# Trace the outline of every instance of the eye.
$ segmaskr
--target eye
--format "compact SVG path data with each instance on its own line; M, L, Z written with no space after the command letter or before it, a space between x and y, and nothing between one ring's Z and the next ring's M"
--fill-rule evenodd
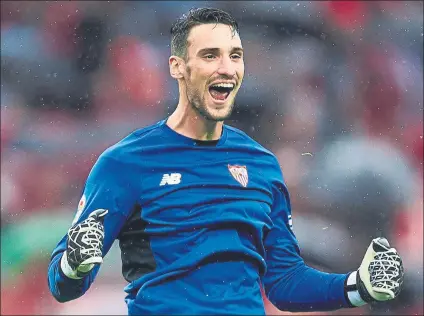
M240 59L243 57L239 54L234 54L230 56L232 57L230 58L235 59Z
M216 57L212 54L208 54L203 57L206 59L211 60L215 58Z

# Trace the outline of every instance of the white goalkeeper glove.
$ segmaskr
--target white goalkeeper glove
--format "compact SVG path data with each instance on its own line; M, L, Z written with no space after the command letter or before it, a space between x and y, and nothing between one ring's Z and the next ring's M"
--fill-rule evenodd
M103 220L108 211L103 209L99 209L92 212L87 219L69 229L68 234L67 249L62 256L61 263L61 269L66 276L73 279L81 279L93 269L95 265L101 264L103 261L102 255L104 232Z
M359 269L348 276L346 287L346 294L351 304L356 307L369 303L379 301L384 301L393 299L399 295L404 277L404 272L402 260L395 249L390 247L388 241L384 238L375 238L371 243L367 250Z

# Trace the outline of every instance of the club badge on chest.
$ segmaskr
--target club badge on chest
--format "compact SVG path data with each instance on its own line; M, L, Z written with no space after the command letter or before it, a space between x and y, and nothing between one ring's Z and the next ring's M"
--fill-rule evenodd
M234 178L236 180L244 187L247 187L248 181L248 177L247 166L233 165L228 164L228 168L231 174Z

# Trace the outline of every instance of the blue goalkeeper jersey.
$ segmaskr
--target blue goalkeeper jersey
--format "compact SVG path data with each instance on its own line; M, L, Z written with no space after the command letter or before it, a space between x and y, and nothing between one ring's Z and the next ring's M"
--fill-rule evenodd
M175 132L163 121L136 131L102 153L93 167L86 182L74 224L83 221L95 209L105 209L109 211L104 220L105 235L103 253L105 257L116 239L120 243L123 277L128 281L126 301L129 315L157 314L264 314L264 306L260 289L262 285L270 301L280 309L294 311L331 310L350 306L345 296L344 285L348 274L331 274L320 272L306 265L300 256L299 247L292 229L289 195L276 157L241 131L226 125L219 140L214 142L192 140ZM64 302L78 298L87 291L98 273L98 266L82 279L71 279L65 276L60 267L60 260L66 248L67 240L66 234L53 251L48 270L49 289L58 301Z

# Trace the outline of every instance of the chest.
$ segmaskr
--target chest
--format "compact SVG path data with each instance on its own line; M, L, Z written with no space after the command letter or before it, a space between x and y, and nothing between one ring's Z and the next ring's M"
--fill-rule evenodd
M185 225L191 222L199 223L220 219L230 220L255 219L262 221L270 212L272 201L272 193L269 181L269 167L266 162L250 157L198 160L185 156L185 159L174 159L169 161L157 160L148 162L149 169L144 170L140 185L140 199L143 212L143 217L151 223L177 225Z

